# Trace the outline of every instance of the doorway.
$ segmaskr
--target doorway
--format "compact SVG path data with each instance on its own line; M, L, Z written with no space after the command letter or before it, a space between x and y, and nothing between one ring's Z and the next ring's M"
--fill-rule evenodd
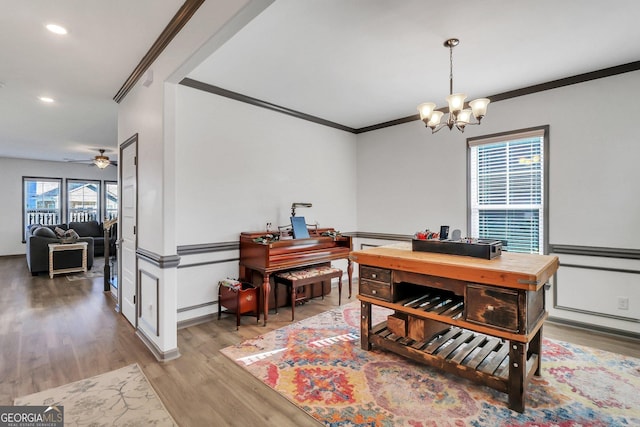
M137 258L136 254L137 248L137 149L138 135L136 134L121 145L119 154L120 166L120 176L119 183L120 187L119 222L118 268L119 288L119 303L120 309L125 318L137 329Z

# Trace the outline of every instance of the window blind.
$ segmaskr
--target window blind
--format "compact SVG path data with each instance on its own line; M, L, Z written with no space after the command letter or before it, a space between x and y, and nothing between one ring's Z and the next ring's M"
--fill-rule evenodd
M506 251L534 253L544 253L545 202L544 175L544 128L529 131L477 139L469 140L470 160L470 212L471 236L486 239L504 240Z

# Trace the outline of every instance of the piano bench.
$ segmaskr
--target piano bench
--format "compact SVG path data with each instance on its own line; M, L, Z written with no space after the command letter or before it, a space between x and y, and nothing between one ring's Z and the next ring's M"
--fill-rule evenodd
M277 302L278 284L281 283L287 286L291 294L292 322L294 319L294 313L296 302L304 300L304 298L297 298L297 288L316 283L322 281L322 297L324 300L324 282L333 278L338 278L339 305L341 305L342 277L343 273L341 269L336 268L329 266L312 266L304 268L286 271L275 274L274 280L275 282L275 294ZM277 303L276 305L276 314L277 312Z

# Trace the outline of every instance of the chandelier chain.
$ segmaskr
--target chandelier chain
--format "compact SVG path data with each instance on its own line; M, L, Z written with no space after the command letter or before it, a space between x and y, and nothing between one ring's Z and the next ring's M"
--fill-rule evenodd
M450 54L450 73L449 77L450 83L450 95L453 94L453 46L451 45L449 46Z

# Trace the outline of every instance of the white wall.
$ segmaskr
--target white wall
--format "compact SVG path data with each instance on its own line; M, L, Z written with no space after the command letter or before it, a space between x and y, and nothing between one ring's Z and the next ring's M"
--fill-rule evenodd
M237 242L241 231L264 230L267 221L275 225L288 225L292 202L312 202L313 207L297 209L297 215L305 217L308 223L319 222L320 226L331 226L344 231L356 231L356 206L354 196L356 192L355 147L356 135L187 87L182 86L178 88L176 144L176 221L178 245L231 241Z
M640 71L615 76L490 104L488 113L481 126L468 127L464 134L444 129L434 135L418 121L359 135L357 157L358 180L357 185L358 228L362 231L410 234L424 228L438 229L443 223L466 234L467 190L466 138L550 124L550 173L549 228L551 244L640 249L640 168L637 164L640 154L637 131L631 118L640 116L640 104L629 94L631 89L640 87ZM607 317L614 316L640 319L640 275L609 272L604 275L560 268L557 294L565 299L558 304L564 306L569 302L572 310L549 308L552 316L640 333L640 323ZM640 271L640 261L583 257L560 256L561 262ZM629 296L630 310L618 310L616 304L618 296ZM597 310L603 315L593 315L571 311L574 309L592 311ZM555 303L551 292L547 303Z
M0 193L2 197L2 204L0 204L0 245L0 256L25 254L24 233L22 217L23 195L22 177L62 178L107 181L117 181L117 168L113 167L101 169L91 165L8 158L0 158L0 171L2 171L2 179L0 179Z
M180 85L177 92L176 145L175 157L176 169L176 218L177 242L179 246L228 242L237 242L241 231L263 231L268 221L275 226L290 224L290 207L293 202L311 202L313 207L297 209L297 215L306 217L307 222L344 231L356 231L356 136L352 134ZM236 250L221 254L182 256L179 272L178 308L183 310L203 303L217 300L217 284L220 279L238 276L238 254ZM207 308L185 311L179 316L179 320L213 312L217 306L211 305ZM213 263L186 268L191 264L198 264L208 261Z

